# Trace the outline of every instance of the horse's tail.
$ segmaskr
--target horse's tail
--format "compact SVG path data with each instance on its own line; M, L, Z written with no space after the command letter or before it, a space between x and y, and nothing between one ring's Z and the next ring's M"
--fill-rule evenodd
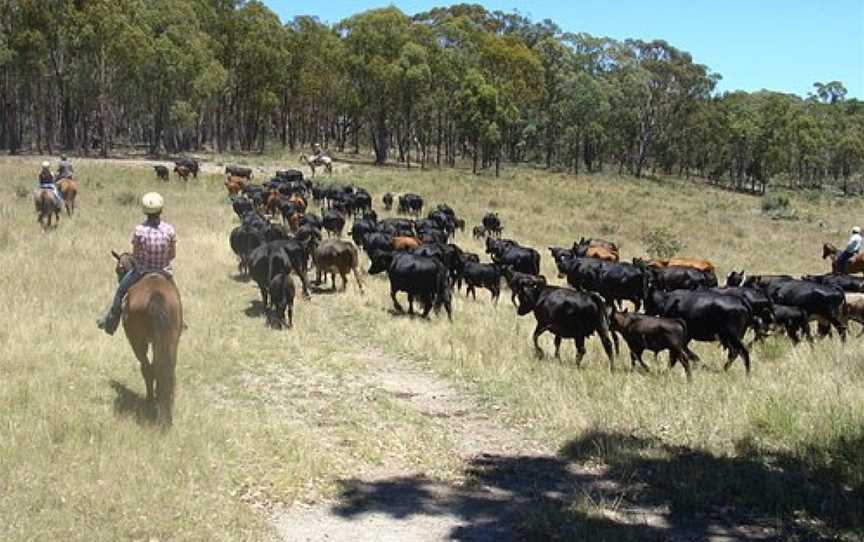
M157 290L152 292L147 307L147 311L150 317L153 333L152 339L153 349L153 368L156 376L157 386L157 396L159 403L159 417L161 422L166 425L171 425L175 382L175 373L177 346L179 338L181 322L174 322L172 316L168 301L163 291Z

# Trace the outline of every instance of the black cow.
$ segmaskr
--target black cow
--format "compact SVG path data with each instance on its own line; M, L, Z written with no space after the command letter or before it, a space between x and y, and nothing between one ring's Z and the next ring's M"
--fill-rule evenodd
M334 235L341 238L345 223L345 217L340 212L330 208L329 210L325 211L322 218L322 223L329 236Z
M235 165L230 165L225 167L225 173L237 177L242 177L251 180L253 177L253 172L252 168Z
M482 217L482 224L485 231L490 235L500 238L503 229L497 213L489 212Z
M389 235L379 232L372 232L366 236L363 243L363 247L367 254L371 254L375 252L388 252L392 251L392 239Z
M249 258L251 253L264 242L263 236L260 231L253 227L245 225L241 225L232 230L230 236L230 245L233 251L239 258L238 272L246 275L249 271Z
M393 195L389 192L388 192L383 195L382 199L385 209L385 210L389 211L392 209L393 201Z
M486 251L490 256L494 263L504 266L510 266L516 271L535 275L539 275L540 265L540 256L538 252L532 248L519 246L518 244L511 240L492 239L487 237L486 242Z
M648 275L651 285L655 288L663 291L684 290L695 290L700 289L713 288L718 286L718 282L715 275L709 272L704 272L693 268L674 266L659 268L648 266L640 263L639 265L644 269Z
M301 280L304 297L310 298L307 274L308 245L293 239L284 239L263 244L252 251L249 257L249 267L251 276L258 285L265 308L268 304L268 288L273 276L279 273L295 272Z
M365 239L370 234L377 231L378 226L374 221L367 219L362 219L353 223L350 234L355 244L361 247L365 246Z
M378 230L391 236L403 236L412 237L415 235L414 224L412 220L401 218L387 218L382 220Z
M787 305L804 309L812 317L821 317L837 330L844 342L846 338L846 326L841 320L843 313L845 302L844 292L839 288L833 286L795 279L767 280L763 277L749 277L744 282L745 286L759 288L768 295L775 304Z
M763 339L767 336L769 329L774 322L774 305L770 298L761 290L753 288L731 287L716 287L709 290L720 294L731 295L738 297L746 301L750 307L753 317L751 324L755 334L755 340L759 341Z
M717 339L729 353L728 360L724 366L724 370L728 369L740 354L748 376L750 372L750 358L748 349L742 341L753 315L748 303L739 297L708 291L679 290L672 292L663 292L654 290L646 296L646 312L651 315L657 315L672 318L679 318L685 321L691 338L698 341L712 342Z
M423 317L427 317L434 304L437 313L443 305L449 318L452 322L451 290L448 283L447 268L435 258L420 256L404 252L391 253L385 252L376 252L371 255L372 264L369 270L370 275L387 271L390 284L391 298L397 311L401 313L403 309L396 297L397 292L404 292L408 293L409 313L413 313L413 303L414 297L418 297L424 304Z
M500 294L500 285L502 274L501 268L495 264L491 264L477 263L468 261L464 263L464 267L462 272L462 276L466 284L466 298L470 293L476 301L476 287L484 288L490 291L491 295L491 299L496 305Z
M638 312L645 296L646 286L646 271L638 266L625 263L611 263L603 260L583 258L574 258L570 267L567 272L567 283L575 287L595 291L601 295L608 303L619 303L624 300L631 301Z
M269 326L275 329L289 328L293 327L293 307L295 295L295 287L289 273L285 272L283 273L278 273L272 277L269 285L270 299L271 306L267 308L267 321ZM287 323L286 320L286 308L287 310Z
M248 214L254 212L254 205L252 201L244 197L235 197L237 196L231 198L232 204L232 208L235 213L241 220Z
M166 166L162 165L154 165L153 167L156 174L158 178L165 181L169 181L169 170Z
M422 197L416 194L408 193L398 197L398 209L400 213L407 214L413 214L418 217L422 211L424 202Z
M845 292L860 293L864 292L864 278L860 277L843 274L826 274L822 275L806 275L802 277L802 280L833 286L839 288Z
M555 336L555 358L560 357L560 346L563 338L573 338L577 351L576 362L579 367L585 352L585 339L595 333L599 336L608 358L610 371L614 371L614 356L609 335L609 325L603 300L597 294L552 286L540 286L534 285L520 291L517 313L521 316L533 311L537 323L532 336L536 354L542 359L543 352L538 343L539 338L545 331L551 331Z

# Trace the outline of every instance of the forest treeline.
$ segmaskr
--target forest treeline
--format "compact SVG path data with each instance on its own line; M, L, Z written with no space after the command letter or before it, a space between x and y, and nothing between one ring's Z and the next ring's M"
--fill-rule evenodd
M313 17L298 17L284 25L263 3L232 0L0 0L0 150L54 152L63 149L107 155L114 148L140 147L153 155L212 149L220 152L261 151L267 146L306 147L314 141L346 153L372 149L377 164L393 161L443 167L468 159L476 170L498 170L502 162L533 162L579 172L613 170L640 176L655 173L699 176L738 189L761 191L771 182L800 187L830 186L859 191L864 163L864 102L848 98L841 82L816 83L809 97L767 91L716 93L719 76L665 41L617 40L564 31L551 21L535 22L517 13L491 12L478 5L456 5L409 16L394 7L365 11L330 26Z

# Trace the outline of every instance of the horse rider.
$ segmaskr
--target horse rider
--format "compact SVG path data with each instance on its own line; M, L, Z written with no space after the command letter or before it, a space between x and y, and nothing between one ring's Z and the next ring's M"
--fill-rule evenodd
M41 164L41 170L38 176L38 189L51 191L58 203L62 199L62 195L57 186L53 175L50 170L50 163L44 160Z
M324 153L322 148L320 144L316 142L313 146L312 158L315 163L323 163L324 159L326 155Z
M121 320L123 298L132 285L147 274L154 272L162 273L173 282L173 271L170 263L176 256L176 233L174 227L160 219L164 204L163 197L154 191L143 195L141 202L146 219L143 223L136 226L131 237L133 266L120 281L110 309L97 321L98 327L110 335L114 334Z
M61 155L60 161L58 164L58 168L57 181L64 179L70 179L73 177L74 169L72 165L71 161L69 161L66 155Z
M837 256L835 264L835 273L843 273L845 266L845 264L861 251L862 241L861 229L858 225L852 228L852 229L850 238L844 250Z

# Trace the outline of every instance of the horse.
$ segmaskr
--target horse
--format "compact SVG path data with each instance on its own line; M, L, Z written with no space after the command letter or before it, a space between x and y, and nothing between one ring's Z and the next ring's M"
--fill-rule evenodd
M145 275L129 289L123 306L122 321L126 336L140 365L146 388L146 398L148 402L157 401L157 420L164 427L171 426L175 383L175 371L179 341L183 326L182 306L179 291L171 280L161 273L153 272ZM119 254L112 249L111 253L115 260L118 279L134 268L134 261L129 253ZM148 357L148 350L152 344L152 362Z
M61 205L52 190L46 189L38 189L34 194L34 199L35 209L37 213L37 220L45 231L52 226L52 215L54 216L54 220L59 224Z
M317 167L324 167L327 172L332 176L333 170L331 157L325 156L320 156L313 158L308 158L305 154L301 154L300 161L305 163L311 170L311 177L314 178Z
M75 203L77 195L77 182L70 178L64 178L57 182L59 190L63 196L63 200L68 216L71 217L75 210Z
M864 252L860 252L845 262L845 270L837 269L836 260L840 251L831 243L823 243L823 259L831 257L832 263L831 267L833 272L852 274L861 272L864 273Z

